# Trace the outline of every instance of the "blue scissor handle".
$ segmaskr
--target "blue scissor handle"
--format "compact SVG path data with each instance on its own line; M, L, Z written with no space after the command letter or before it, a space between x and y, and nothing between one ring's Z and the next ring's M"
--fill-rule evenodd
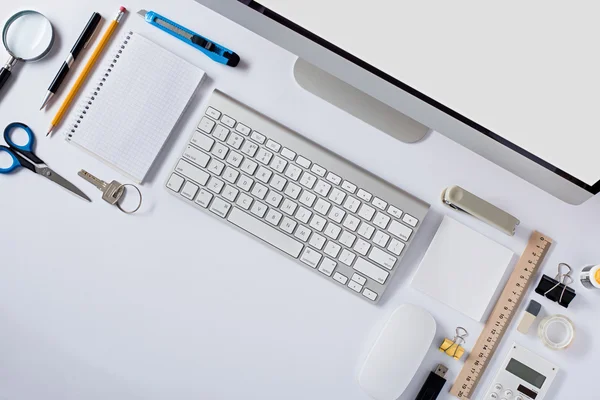
M3 137L6 143L11 147L22 151L31 153L33 149L33 146L35 139L32 131L26 124L18 122L13 122L5 128ZM27 133L28 137L28 141L23 145L18 145L13 142L11 138L12 133L16 128L21 128Z
M6 168L1 168L0 166L0 174L7 174L11 172L22 165L21 164L15 155L8 147L1 145L0 146L0 152L6 152L12 159L12 164Z

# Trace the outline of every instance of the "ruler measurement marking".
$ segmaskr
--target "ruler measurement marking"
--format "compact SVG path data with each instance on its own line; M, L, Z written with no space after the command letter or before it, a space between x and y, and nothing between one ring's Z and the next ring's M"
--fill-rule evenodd
M518 307L534 273L545 255L548 247L553 242L538 232L534 231L531 236L526 247L514 268L475 345L465 363L450 392L455 396L461 399L469 399L485 370L499 343L503 337L514 316L514 312Z

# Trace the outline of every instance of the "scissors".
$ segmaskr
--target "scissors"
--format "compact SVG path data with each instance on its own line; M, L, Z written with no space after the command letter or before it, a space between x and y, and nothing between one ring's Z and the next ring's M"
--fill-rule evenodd
M8 146L0 145L0 152L6 152L12 159L12 163L6 168L0 167L0 174L6 174L10 173L19 167L23 167L48 179L58 184L69 191L86 200L91 202L90 198L88 197L74 185L48 167L42 160L33 153L34 135L31 129L25 124L19 122L15 122L10 124L5 128L3 137ZM28 139L27 143L23 145L17 145L12 141L11 136L16 129L22 129L27 133Z

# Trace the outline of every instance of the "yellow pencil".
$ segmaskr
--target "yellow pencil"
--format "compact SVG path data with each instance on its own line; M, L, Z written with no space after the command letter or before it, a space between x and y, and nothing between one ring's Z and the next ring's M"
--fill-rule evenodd
M65 99L57 113L52 120L47 136L50 135L54 128L58 125L69 108L74 98L84 82L97 60L109 41L122 17L126 11L126 8L121 6L118 14L111 22L81 73Z

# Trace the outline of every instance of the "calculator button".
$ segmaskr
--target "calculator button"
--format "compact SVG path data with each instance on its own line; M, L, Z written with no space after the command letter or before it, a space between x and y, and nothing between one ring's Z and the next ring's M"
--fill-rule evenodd
M504 392L504 396L508 398L510 398L513 394L512 390L507 390Z
M206 115L210 116L212 118L217 120L220 118L221 114L222 113L212 107L208 107L206 111Z
M521 396L516 396L514 400L523 400L525 399Z
M495 383L494 390L500 392L503 388L503 386L501 384L497 383L496 385Z
M232 128L235 126L236 122L234 119L226 115L225 114L222 118L221 122L225 125L231 128Z
M492 399L494 400L498 399L498 397L497 393L493 393L495 392L491 393L490 394L488 397L488 399Z

